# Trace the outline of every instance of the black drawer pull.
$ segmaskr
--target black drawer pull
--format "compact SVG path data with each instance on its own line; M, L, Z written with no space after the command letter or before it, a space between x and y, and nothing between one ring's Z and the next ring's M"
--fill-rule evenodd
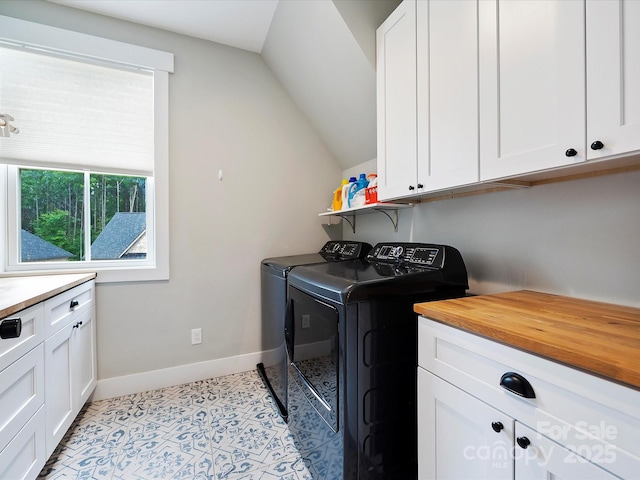
M529 439L528 438L523 436L524 437L517 437L516 441L521 448L523 449L527 449L531 443Z
M79 304L79 302L77 300L73 299L70 303L70 304L69 308L72 309L78 306Z
M497 433L501 432L504 428L504 426L501 421L500 423L499 421L497 422L492 422L491 426L492 426L493 431Z
M21 318L12 318L3 320L0 324L0 338L5 339L16 338L20 337L22 325Z
M525 398L536 398L535 393L531 385L522 375L512 372L508 372L503 374L500 381L500 385L507 390Z

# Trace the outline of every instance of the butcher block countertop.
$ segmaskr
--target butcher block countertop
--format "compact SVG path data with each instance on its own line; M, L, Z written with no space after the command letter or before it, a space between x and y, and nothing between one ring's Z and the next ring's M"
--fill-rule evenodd
M529 352L640 390L640 308L628 307L529 291L516 291L505 293L423 303L414 305L415 312L431 319Z
M7 317L76 286L96 278L96 273L89 273L87 274L66 274L37 276L7 277L0 278L0 319Z

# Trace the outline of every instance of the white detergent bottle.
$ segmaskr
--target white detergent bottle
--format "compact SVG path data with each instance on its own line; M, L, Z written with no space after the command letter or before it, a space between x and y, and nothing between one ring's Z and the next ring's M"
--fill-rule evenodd
M356 178L354 177L350 177L349 182L350 183L348 183L342 187L342 209L350 208L349 207L349 193L351 186L355 184L356 182Z

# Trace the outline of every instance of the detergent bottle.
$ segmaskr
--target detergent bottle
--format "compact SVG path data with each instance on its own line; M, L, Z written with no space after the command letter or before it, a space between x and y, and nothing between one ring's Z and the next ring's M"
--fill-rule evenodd
M343 185L342 190L342 209L350 208L349 207L349 193L351 186L355 184L357 179L354 177L350 177L349 182L345 185Z
M342 209L343 202L342 201L342 191L344 186L348 184L348 180L346 179L342 179L341 185L334 192L332 207L333 211L338 211Z
M348 203L350 208L359 207L365 205L365 190L369 183L364 173L362 173L354 184L350 186L349 190L348 199Z
M377 174L371 174L367 176L367 180L369 180L369 184L365 190L365 204L370 204L378 202L377 187Z

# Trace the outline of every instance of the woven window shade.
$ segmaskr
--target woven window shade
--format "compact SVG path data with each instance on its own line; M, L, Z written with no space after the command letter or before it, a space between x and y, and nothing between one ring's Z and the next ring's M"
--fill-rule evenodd
M0 140L0 161L4 163L52 168L67 168L109 173L153 175L154 151L153 72L143 70L130 70L31 50L0 46L0 112L9 114L14 117L13 125L20 129L20 133Z

